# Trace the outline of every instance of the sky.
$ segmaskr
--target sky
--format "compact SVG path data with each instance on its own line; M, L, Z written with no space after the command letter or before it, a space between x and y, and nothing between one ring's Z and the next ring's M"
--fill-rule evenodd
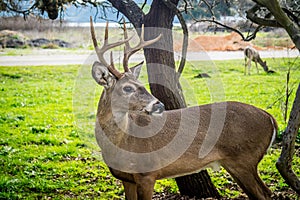
M116 21L120 20L122 18L122 14L120 13L117 19L117 14L115 9L113 9L107 8L105 13L102 8L88 7L81 7L77 8L74 6L70 6L66 8L66 11L64 15L64 19L71 22L89 22L89 17L92 16L94 17L92 18L96 18L96 22L103 22L107 20L103 19L103 18L106 14L106 16L109 20ZM144 0L136 0L135 2L138 4L140 4L144 3ZM153 0L147 0L147 4L150 5L152 1Z

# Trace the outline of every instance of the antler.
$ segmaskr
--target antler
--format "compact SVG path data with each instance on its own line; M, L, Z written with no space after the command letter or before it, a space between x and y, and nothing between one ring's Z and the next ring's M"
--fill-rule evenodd
M108 64L104 58L104 53L110 49L120 45L125 44L124 51L123 65L124 69L125 72L129 72L128 61L131 55L138 51L144 47L152 44L156 42L160 39L162 35L161 34L157 37L151 40L145 41L144 38L144 23L142 26L141 32L140 41L138 45L134 47L130 47L129 42L132 38L132 37L128 38L128 36L125 21L124 22L124 40L109 44L108 43L108 21L106 24L104 40L104 45L100 48L98 47L98 43L95 34L95 32L93 24L92 17L90 17L90 20L91 34L94 47L99 60L104 66L108 68L109 71L119 79L123 76L123 74L117 70L114 66L112 55L112 52L110 56L111 58L111 64Z
M125 20L123 21L124 27L124 41L126 41L125 44L124 52L123 65L125 72L129 72L128 61L131 55L138 51L144 47L152 44L156 42L161 38L162 34L161 34L157 37L151 40L145 41L144 40L144 24L142 24L141 34L140 39L140 41L138 45L132 48L133 47L130 47L129 43L125 21Z
M128 37L124 40L123 41L119 41L114 43L108 44L108 21L106 24L104 40L104 43L102 47L100 48L98 47L98 43L95 34L95 30L93 24L92 17L90 17L90 21L91 33L92 38L94 47L99 60L104 66L108 68L109 71L119 79L124 75L116 69L115 68L113 62L110 63L112 64L108 64L104 58L104 53L110 49L121 45L129 41L132 37L128 38ZM111 55L111 61L112 59L112 53Z

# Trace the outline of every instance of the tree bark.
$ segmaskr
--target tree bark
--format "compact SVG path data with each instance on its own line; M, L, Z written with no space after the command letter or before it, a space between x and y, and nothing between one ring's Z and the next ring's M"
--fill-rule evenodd
M144 52L147 64L148 78L150 84L150 88L153 95L163 102L168 110L181 108L186 107L185 101L183 97L180 85L176 71L175 66L175 62L173 48L172 25L175 13L170 10L162 1L158 0L154 0L152 4L151 8L149 12L145 17L144 21L145 27L150 27L145 33L145 38L150 39L156 37L160 32L164 36L154 45L144 49ZM178 1L173 2L177 5Z
M170 8L166 7L164 3L159 0L153 0L151 9L145 17L144 24L145 22L145 27L157 27L150 31L146 31L145 38L151 39L155 37L159 34L158 32L162 33L163 35L162 39L156 44L155 48L148 48L144 49L145 56L147 65L148 77L152 94L165 104L166 108L168 110L186 107L186 105L178 78L179 77L176 71L175 66L174 52L173 49L172 25L175 14ZM204 198L207 197L220 197L219 193L212 183L209 175L206 170L204 170L196 174L180 177L175 179L179 188L180 194L192 197ZM176 5L178 4L178 0L171 1Z
M140 28L143 22L144 14L137 4L132 0L125 0L127 1L121 0L109 0L110 3L119 11L133 24L135 28Z
M292 169L292 162L295 149L295 141L298 134L298 132L300 125L300 85L299 83L292 109L291 111L289 120L288 125L286 129L283 134L282 147L282 151L280 156L276 164L276 166L278 170L289 186L294 190L300 195L300 181Z
M175 179L180 191L180 195L185 195L190 197L205 198L211 197L215 198L219 198L221 197L217 190L211 181L209 174L208 174L207 170L204 170L200 172L195 174L179 177Z

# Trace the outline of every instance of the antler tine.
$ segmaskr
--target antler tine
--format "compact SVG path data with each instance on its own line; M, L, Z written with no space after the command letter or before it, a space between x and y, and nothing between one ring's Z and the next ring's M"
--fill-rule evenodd
M98 44L95 34L95 30L93 24L92 17L90 17L91 36L92 36L93 43L97 56L99 60L104 66L108 68L109 71L119 79L120 78L123 76L122 73L121 73L113 67L108 64L104 58L104 56L103 56L106 51L117 46L119 46L129 41L132 37L126 39L122 41L119 41L114 43L108 44L108 21L106 24L104 39L104 43L100 50Z
M115 69L113 58L113 52L111 50L110 55L110 64L111 62L110 66L114 69Z
M100 59L100 55L99 54L100 50L98 44L95 34L95 31L94 26L92 21L92 17L90 15L90 26L91 30L90 28L93 43L96 53L99 59ZM106 66L105 64L108 64L105 62L101 64L104 64Z
M140 41L138 45L132 48L130 47L129 42L126 42L125 45L124 53L123 66L125 71L127 70L129 71L128 65L128 61L131 55L132 55L144 47L148 46L158 41L162 36L162 34L159 34L159 36L151 40L145 41L144 38L144 24L142 24L141 34L140 39ZM124 39L128 38L127 37L127 32L125 24L125 21L124 24Z
M137 46L133 48L129 55L130 56L141 49L142 48L150 45L158 41L162 36L162 34L158 34L160 35L155 38L151 40L145 41L144 40L144 24L142 24L142 28L141 33L140 42Z
M130 71L128 65L128 58L129 60L128 54L128 50L129 52L131 48L128 41L125 43L124 50L123 66L125 72L129 72ZM124 36L125 41L128 37L126 25L125 20L123 17L123 21L124 35Z

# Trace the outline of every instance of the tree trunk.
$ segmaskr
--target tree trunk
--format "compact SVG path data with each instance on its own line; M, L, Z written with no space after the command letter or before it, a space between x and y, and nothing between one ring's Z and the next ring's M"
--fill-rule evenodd
M292 109L291 111L289 120L288 125L286 129L283 134L282 147L282 151L280 156L276 164L276 166L278 170L289 186L294 190L300 195L300 181L292 169L292 163L295 147L295 141L298 134L298 132L300 125L300 85L299 83Z
M210 197L219 198L221 197L218 192L214 185L212 183L209 175L207 171L205 170L204 170L199 173L194 174L181 177L179 177L175 179L180 191L180 194L183 195L190 196L188 197L206 198Z
M147 64L148 78L152 94L165 104L166 108L168 110L186 107L186 104L182 92L175 67L175 63L173 47L172 24L175 14L169 8L165 6L163 2L159 0L154 0L152 4L150 12L145 16L144 21L145 27L154 27L156 28L146 29L145 34L145 40L155 38L160 32L164 36L155 45L144 49L144 52ZM195 196L199 198L210 197L220 197L218 192L212 183L209 175L205 169L199 173L177 178L175 179L179 188L181 194L191 197ZM178 0L173 0L173 4L177 5Z

